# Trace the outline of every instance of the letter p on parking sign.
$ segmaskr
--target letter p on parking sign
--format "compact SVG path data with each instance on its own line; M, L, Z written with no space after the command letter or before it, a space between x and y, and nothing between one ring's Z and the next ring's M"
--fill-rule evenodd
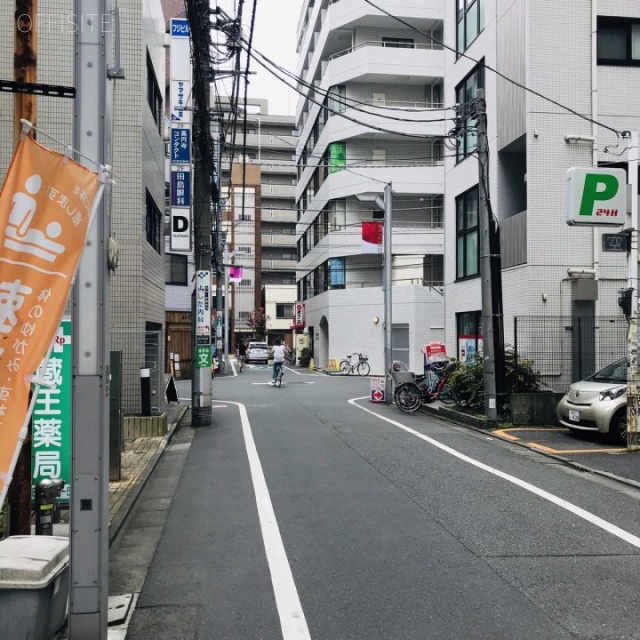
M566 221L569 226L620 226L626 221L627 207L627 183L626 172L622 169L574 168L568 170L566 174Z

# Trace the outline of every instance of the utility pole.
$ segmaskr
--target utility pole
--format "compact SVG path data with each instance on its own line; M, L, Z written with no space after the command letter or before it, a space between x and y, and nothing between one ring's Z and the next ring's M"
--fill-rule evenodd
M186 2L187 16L190 26L193 67L193 93L196 103L194 143L195 162L194 167L194 254L196 273L196 283L192 305L193 320L192 405L192 420L195 427L211 426L212 422L211 330L212 246L212 198L215 167L210 124L211 80L211 28L208 17L208 1Z
M484 376L485 414L490 419L496 419L498 415L498 392L503 393L504 367L502 324L501 268L499 239L495 222L491 215L489 195L489 163L486 106L483 90L479 88L476 99L477 107L473 116L477 119L477 150L479 162L479 237L482 313Z
M73 313L72 330L74 370L72 404L72 480L70 510L70 599L69 640L106 640L108 621L108 516L109 440L110 284L107 266L106 245L110 219L106 198L102 198L80 262L73 290ZM79 21L75 36L75 78L76 96L74 118L74 147L82 157L91 159L98 165L106 165L107 133L111 128L111 102L107 98L106 36L113 34L103 28L103 18L110 14L106 0L75 0L74 12Z
M384 194L384 233L383 237L384 251L384 271L383 275L384 285L384 354L385 388L385 404L391 404L392 400L392 380L389 374L391 368L392 356L392 196L392 185L390 183L385 185Z
M193 313L194 317L192 383L192 420L195 427L208 426L212 425L211 352L211 223L210 178L205 157L200 145L194 145L195 160L194 167L194 253L196 272L196 285L193 296ZM198 113L203 112L208 119L209 94L207 87L205 104L198 104ZM199 136L210 136L208 128L202 129L203 118L199 118Z
M14 80L21 84L34 84L37 79L37 34L36 30L37 0L17 0L14 40ZM14 471L13 478L8 490L9 521L9 535L31 535L31 422L30 420L28 433L22 445ZM36 94L17 92L14 97L14 117L15 127L14 144L17 145L22 131L21 118L26 119L36 126L37 106ZM31 128L28 135L35 136L35 128Z
M638 346L640 342L638 317L639 313L638 301L638 199L639 135L637 131L631 133L630 146L628 154L628 173L631 195L630 251L628 258L628 286L631 291L631 300L628 333L628 380L627 403L627 450L635 451L640 449L640 444L638 438L638 411L640 407L638 389L640 378L638 355Z

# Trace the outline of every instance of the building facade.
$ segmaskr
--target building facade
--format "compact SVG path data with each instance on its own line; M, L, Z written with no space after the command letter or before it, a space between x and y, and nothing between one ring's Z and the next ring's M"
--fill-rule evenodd
M105 193L113 235L119 246L119 267L111 279L111 350L122 351L123 373L123 410L127 415L140 412L140 368L150 367L162 374L164 313L164 271L162 237L164 190L164 147L162 137L162 93L159 89L164 86L164 20L160 0L119 0L121 60L126 79L109 79L107 111L111 112L110 153L115 183ZM56 0L40 6L34 26L37 30L37 79L38 83L74 87L74 59L75 29L79 28L73 0ZM43 131L39 138L44 145L59 151L74 145L74 99L38 95L36 124ZM4 177L13 148L14 112L13 95L4 92L0 97L0 121L8 134L0 140L0 177ZM13 78L13 35L2 39L0 46L0 72L5 79ZM3 3L0 9L0 19L4 25L14 25L15 3ZM118 35L109 19L99 23L105 27L109 56L113 54L113 39ZM154 407L162 402L162 392L155 384ZM112 67L116 60L111 59L105 62Z
M379 5L398 19L380 12L363 0L308 0L304 3L298 30L298 69L306 96L300 99L297 107L298 149L298 184L296 194L298 209L298 298L305 304L306 328L317 366L324 367L354 351L368 354L373 374L383 374L383 262L381 254L362 253L361 223L381 221L384 213L369 200L382 196L388 182L392 187L392 315L393 358L405 361L414 370L423 366L422 348L427 342L443 339L444 151L442 140L445 129L443 105L444 52L442 47L444 2L437 0L421 2L380 0Z
M228 153L223 155L222 170L222 188L227 197L227 206L225 214L230 263L242 268L242 280L231 283L229 292L231 303L230 323L231 335L230 346L233 350L238 339L255 336L255 329L250 325L253 310L262 308L267 318L266 330L268 339L282 338L290 341L294 305L296 293L295 281L297 254L295 232L296 228L295 189L296 182L294 117L270 114L267 101L262 99L248 99L246 117L238 115L233 163ZM227 143L232 134L228 132Z
M640 123L635 97L640 86L640 6L620 0L603 0L586 3L543 3L530 1L453 0L445 4L445 103L467 104L484 88L488 127L489 154L488 173L491 209L500 223L505 343L514 344L516 317L537 316L564 318L591 318L596 328L586 343L576 344L566 327L573 323L560 321L542 338L558 351L573 351L574 360L590 351L595 354L588 366L592 370L620 356L619 351L592 349L605 335L597 333L598 317L623 317L617 303L617 289L627 286L626 254L603 251L602 234L621 230L568 226L565 221L565 173L571 167L611 166L625 161L629 143L611 130L637 130ZM482 214L478 191L479 174L475 122L469 120L464 134L458 137L458 150L446 159L445 206L445 261L446 341L449 351L463 358L482 347L482 307L478 216ZM550 385L561 387L576 377L575 366L562 370L542 364L541 371ZM522 355L535 354L534 337L520 331L517 346Z

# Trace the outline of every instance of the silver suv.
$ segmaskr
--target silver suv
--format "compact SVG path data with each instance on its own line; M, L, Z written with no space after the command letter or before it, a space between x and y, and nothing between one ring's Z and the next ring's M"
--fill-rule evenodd
M246 354L246 363L253 363L258 362L267 363L269 359L270 348L266 342L258 342L250 341L247 347Z

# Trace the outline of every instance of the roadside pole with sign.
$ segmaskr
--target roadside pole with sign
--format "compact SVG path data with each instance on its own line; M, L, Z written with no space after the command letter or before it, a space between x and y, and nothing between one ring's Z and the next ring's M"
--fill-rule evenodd
M566 175L566 223L571 226L589 226L593 227L620 226L627 222L627 215L630 210L631 249L628 255L628 288L631 292L632 298L628 319L629 324L627 344L628 364L627 417L627 446L629 450L639 450L638 439L637 418L639 409L638 386L638 345L640 341L638 334L637 310L638 266L637 235L638 219L638 133L632 133L628 159L629 179L631 190L630 209L627 200L627 173L622 169L598 168L570 168Z

